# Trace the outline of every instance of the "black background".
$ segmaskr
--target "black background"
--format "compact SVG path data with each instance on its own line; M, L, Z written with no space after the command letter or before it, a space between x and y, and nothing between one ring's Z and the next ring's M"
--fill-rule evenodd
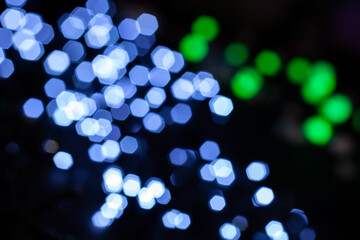
M191 23L201 14L207 14L216 18L220 25L220 34L210 45L209 54L202 63L186 65L185 69L194 72L202 70L211 72L221 84L221 93L232 98L235 107L230 120L225 126L213 123L207 103L191 103L194 115L190 124L186 126L169 125L159 134L151 134L142 129L137 133L131 133L131 127L139 122L135 119L128 119L126 123L119 123L123 135L130 134L141 138L148 149L148 153L131 156L122 155L116 163L122 167L125 173L139 174L143 182L153 176L162 178L172 194L172 199L168 206L157 205L150 211L141 210L134 199L129 199L129 205L121 218L117 220L107 229L98 231L91 226L91 216L103 203L105 196L101 188L101 175L108 164L93 163L88 159L87 150L91 144L88 140L77 135L73 125L67 128L57 126L45 114L37 121L26 119L22 112L22 104L31 96L48 102L42 87L49 77L42 71L41 62L26 62L13 50L7 50L7 56L13 59L16 71L10 78L0 82L1 140L0 159L1 163L0 224L1 233L8 234L7 239L219 239L218 230L222 223L231 221L234 216L243 215L248 218L249 228L242 233L242 239L250 239L254 232L263 230L267 222L273 219L285 221L293 207L304 210L309 220L309 225L317 232L317 239L356 239L360 197L359 190L358 135L352 126L351 121L335 128L334 138L328 146L316 147L309 144L301 136L300 125L306 118L316 113L316 108L305 104L300 95L300 88L289 83L283 70L277 77L267 78L264 88L256 98L250 101L242 101L234 98L229 88L230 77L239 69L227 67L221 55L226 46L234 41L241 41L250 48L250 57L246 65L253 65L253 59L261 50L270 49L279 53L284 65L294 56L303 56L311 61L328 60L337 68L338 84L336 92L348 94L356 107L359 106L359 82L358 71L360 44L360 4L355 1L289 1L283 0L203 1L178 0L174 1L116 1L118 12L114 19L115 25L125 17L136 18L144 11L158 16L157 44L177 49L180 38L190 32ZM197 171L201 160L190 167L173 167L168 163L167 154L175 147L196 149L208 138L218 142L222 151L221 156L232 160L237 178L230 188L222 189L228 204L222 213L214 213L208 210L207 201L214 190L219 189L217 185L200 181ZM41 13L46 22L56 26L57 18L77 6L84 6L84 1L44 1L31 0L23 7L28 11ZM71 170L65 172L54 168L51 155L41 150L44 139L58 140L61 150L72 153L75 163ZM172 207L191 214L192 224L187 231L165 229L161 222L161 215ZM270 168L270 176L262 183L250 183L246 178L244 169L253 159L267 162ZM251 195L262 184L273 188L276 196L274 203L270 207L256 208L252 206ZM66 43L55 26L55 38L51 44L45 47L45 56L53 49L59 49ZM6 147L9 142L16 142L20 148L18 154L10 154ZM175 170L180 177L179 186L172 186L169 177ZM71 68L62 78L71 86ZM100 51L88 50L89 60ZM167 104L174 105L174 101L170 99Z

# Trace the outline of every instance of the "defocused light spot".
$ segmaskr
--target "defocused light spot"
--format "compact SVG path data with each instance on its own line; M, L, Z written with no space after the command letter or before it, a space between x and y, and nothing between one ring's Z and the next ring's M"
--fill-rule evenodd
M263 162L257 161L250 163L246 169L246 174L250 181L261 181L265 179L268 175L269 173L269 169L267 164Z
M322 146L328 143L332 137L333 133L333 129L330 123L321 117L317 116L314 116L309 118L303 123L302 130L304 135L307 140L313 144Z
M319 61L319 62L314 63L309 72L308 78L307 79L302 86L301 92L304 99L308 104L318 104L320 103L335 90L336 86L336 75L334 67L330 63L326 62Z
M169 203L171 199L171 195L169 190L167 189L165 189L165 191L162 195L162 196L156 199L157 203L164 205L168 204Z
M165 125L165 123L163 119L159 114L151 112L149 112L143 119L144 128L151 132L155 133L159 133L160 132L164 129Z
M226 203L224 197L223 197L219 195L214 195L209 201L209 207L214 211L220 211L225 207Z
M182 213L178 213L174 220L174 221L176 228L183 230L187 229L190 225L191 223L190 216L188 214Z
M243 44L238 42L234 42L227 46L224 52L224 55L225 61L229 66L236 67L240 66L246 62L248 58L249 54L249 51L247 47Z
M13 43L13 36L12 31L9 30L5 28L0 28L0 49L7 49L11 47ZM0 61L1 63L1 59Z
M69 40L63 47L63 51L67 53L68 54L71 61L74 62L78 62L84 59L86 55L86 54L85 50L83 46L80 42Z
M181 100L187 100L191 97L195 90L193 84L190 80L180 78L173 83L171 87L172 94L176 99Z
M35 36L36 40L40 42L45 45L50 43L54 37L54 31L51 25L47 24L48 23L44 23L42 24L42 28Z
M167 70L155 67L149 72L149 80L152 85L156 87L164 87L167 85L170 80L170 74Z
M59 147L58 142L54 140L48 139L46 140L42 143L43 150L48 153L54 153L58 151Z
M151 108L158 108L163 104L166 99L166 94L164 89L156 87L152 87L147 93L145 96L145 98Z
M337 124L346 122L350 117L352 113L353 109L352 103L350 99L346 95L340 94L335 94L327 99L322 103L320 107L319 112L323 117L333 123Z
M63 21L60 24L59 22L60 28L60 30L64 37L66 38L75 40L80 38L83 34L85 30L86 27L82 19L76 16L75 16L64 15L61 20Z
M187 153L185 149L178 148L174 148L170 153L169 156L170 162L174 165L180 166L185 164L188 159L188 157Z
M126 40L133 40L137 38L140 33L140 26L138 22L138 21L132 19L126 18L119 24L118 28L121 39L122 38Z
M130 104L130 111L133 116L141 118L145 116L149 111L149 107L147 101L144 101L146 100L139 98L135 98Z
M240 238L241 234L239 229L234 225L230 223L225 223L220 227L219 231L220 235L222 238L222 239L231 240L236 240Z
M202 159L207 160L209 161L214 159L218 157L220 153L220 149L217 143L213 141L206 141L200 146L199 151L200 155Z
M274 199L274 195L273 190L267 187L260 187L255 193L253 198L253 202L255 206L266 206L270 204Z
M123 185L123 180L122 173L120 169L116 167L110 167L103 173L104 187L107 192L118 192L122 189Z
M184 36L181 40L179 44L179 48L185 59L191 62L199 62L201 61L207 56L208 52L208 44L203 36L202 36L198 34L189 34Z
M106 159L113 160L117 159L121 152L120 148L119 143L113 140L106 140L102 145L101 149L102 153L102 154Z
M143 209L151 209L155 204L156 203L154 197L153 193L149 188L143 187L138 193L137 199L140 207Z
M25 16L25 25L23 26L23 30L24 29L31 31L34 35L40 32L43 26L43 21L42 17L38 14L34 13L27 13Z
M255 65L258 71L264 75L272 76L276 75L279 71L281 67L281 60L277 53L267 50L263 50L265 51L260 52L258 56L255 59Z
M190 106L186 104L180 103L178 103L172 108L170 112L172 120L176 123L181 124L185 124L190 120L192 116L192 112Z
M315 240L316 238L316 234L314 230L310 228L306 228L300 232L300 240Z
M51 98L55 98L62 92L66 90L66 86L64 82L61 80L56 78L52 78L48 80L44 86L44 89L47 96Z
M184 59L181 53L176 51L173 51L174 56L175 60L174 64L169 68L169 72L174 73L176 73L180 72L183 68L185 64Z
M235 179L235 177L232 165L230 161L226 159L220 158L221 159L216 159L211 162L211 166L213 167L213 171L215 175L218 184L226 186L230 185Z
M42 44L33 39L26 39L20 43L19 48L19 50L18 48L21 57L26 60L32 61L36 61L40 59L43 55L44 53L44 49Z
M152 61L156 67L161 68L168 70L174 65L175 61L175 57L173 51L172 52L169 48L162 46L157 46L151 53L151 57Z
M155 198L160 198L165 192L165 186L161 179L156 178L152 178L148 180L147 187L152 193Z
M135 153L138 148L138 142L136 138L130 136L126 136L120 141L120 145L121 149L124 153L131 154Z
M116 109L112 108L111 111L113 118L117 120L122 121L126 120L130 114L130 109L128 105L128 104L124 103L121 107Z
M0 62L0 77L3 78L9 78L12 74L14 71L14 67L13 63L10 59L6 59L6 58L1 61Z
M130 70L129 75L131 81L136 85L140 86L144 86L148 83L149 77L149 72L148 68L145 67L140 65L136 65Z
M175 223L175 219L176 217L180 212L174 209L171 210L167 212L163 215L162 220L163 223L166 228L174 229L176 227Z
M235 226L239 228L240 231L245 231L247 229L248 225L248 221L246 217L239 215L235 217L234 217L232 221L232 222Z
M96 58L92 61L92 65L93 71L98 78L101 83L108 85L112 84L114 81L118 79L118 72L115 66L115 65L114 61L110 57L103 55L99 55L95 57Z
M212 17L203 15L203 16L198 17L194 22L192 26L192 32L201 35L205 39L209 41L211 41L218 35L219 31L219 25L216 19Z
M153 15L145 13L143 13L138 17L137 21L139 25L140 31L141 34L144 35L148 36L153 35L158 28L158 23L156 17Z
M23 108L24 114L29 118L33 118L35 119L41 116L41 115L44 111L44 106L41 100L33 98L30 98L24 103Z
M93 81L95 77L95 75L92 68L92 64L91 63L87 61L82 61L75 69L75 74L77 78L79 81L88 83Z
M216 177L215 174L214 170L212 165L208 164L205 164L201 167L200 171L200 175L203 180L207 181L211 181L215 180Z
M127 198L124 196L120 194L114 193L110 193L106 198L106 202L110 208L116 209L119 210L123 210L127 207L128 203Z
M303 83L306 79L309 73L310 67L310 62L307 60L303 58L295 57L297 58L294 58L288 63L286 71L287 76L292 83L298 84Z
M2 13L0 19L2 26L10 30L17 30L21 28L25 25L26 21L25 16L25 12L23 9L13 8L6 8Z
M141 187L141 183L140 179L137 175L131 174L127 174L124 179L124 183L123 188L124 194L130 197L134 197L137 196L138 192L139 192Z
M92 216L92 223L95 227L100 228L104 228L110 226L113 220L105 217L104 218L103 214L99 211Z
M106 13L109 9L109 4L108 0L87 0L86 3L86 8L87 8L96 14L102 14Z
M53 160L56 167L60 169L67 170L73 165L73 160L72 156L68 153L67 152L59 151L54 155Z
M272 220L274 221L270 221L265 227L265 231L268 236L272 239L280 239L280 237L284 234L284 230L283 226L280 222L276 221Z
M99 144L93 144L88 150L88 154L90 159L95 162L103 162L105 160L105 156L102 153L102 146Z
M104 93L104 97L107 105L112 108L119 108L124 102L124 94L123 89L119 86L115 85L111 85L111 86L106 87Z
M6 5L10 7L20 7L24 6L27 1L28 0L5 0Z
M233 104L231 100L231 99L221 95L216 95L216 96L212 98L209 102L209 104L211 112L217 115L224 117L228 116L232 111L233 109Z
M44 67L46 72L51 75L60 75L67 70L67 69L70 65L70 59L67 53L57 50L55 50L49 54L46 59L44 63Z
M231 88L235 96L242 99L250 99L254 97L258 94L262 87L264 83L263 77L254 69L249 67L247 67L239 71L232 77L231 82Z

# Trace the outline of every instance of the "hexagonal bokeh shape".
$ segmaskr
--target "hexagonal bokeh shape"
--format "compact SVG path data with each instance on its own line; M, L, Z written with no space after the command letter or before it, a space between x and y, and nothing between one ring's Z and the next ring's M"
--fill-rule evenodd
M149 112L149 107L147 101L144 101L146 100L139 98L135 98L130 104L130 111L133 116L136 117L142 118L143 117Z
M151 57L152 61L156 67L161 68L168 70L174 65L175 61L175 57L173 51L166 47L162 46L157 46L151 53Z
M220 149L217 143L213 141L206 141L200 146L199 151L200 155L202 159L210 161L218 157L220 153Z
M209 201L209 205L210 209L217 212L223 210L223 209L226 205L226 202L223 196L218 195L214 195Z
M34 119L39 118L44 111L44 106L41 100L34 98L30 98L24 103L23 108L24 113L28 118L32 118Z
M172 120L176 123L181 124L185 124L191 119L192 115L191 107L189 105L182 103L178 103L171 109L170 113Z
M163 104L166 99L166 94L164 89L156 87L152 87L147 93L145 96L145 98L151 108L158 108Z
M44 88L46 95L51 98L56 98L61 92L66 90L66 86L64 82L64 81L61 80L56 78L51 78L45 83Z
M53 160L56 167L63 170L68 170L73 164L73 160L72 156L68 153L67 152L59 151L54 155Z
M48 74L57 76L60 75L66 71L70 65L70 59L67 53L57 50L55 50L49 54L44 62L44 66L45 70Z
M274 195L273 190L267 187L260 187L255 193L252 199L253 200L253 204L258 207L265 206L269 206L267 205L271 204L274 199Z
M140 29L140 34L148 36L153 35L158 28L158 23L156 17L153 15L145 13L143 13L138 17L137 21L139 25Z
M144 128L151 132L156 133L160 133L164 128L165 127L165 123L163 119L159 114L151 112L150 112L143 118L143 122Z
M229 116L233 109L233 104L231 100L232 99L227 98L227 97L219 95L214 96L209 102L209 105L211 112L217 115L222 117L226 117Z
M263 180L268 176L269 172L269 168L267 164L263 162L259 161L255 161L251 163L250 163L246 169L246 174L249 180L258 182Z
M230 223L225 223L220 227L219 232L222 239L231 240L236 240L240 238L241 234L239 229L234 225Z
M129 136L125 136L120 142L120 146L123 152L128 154L132 154L135 153L138 148L138 142L136 138Z

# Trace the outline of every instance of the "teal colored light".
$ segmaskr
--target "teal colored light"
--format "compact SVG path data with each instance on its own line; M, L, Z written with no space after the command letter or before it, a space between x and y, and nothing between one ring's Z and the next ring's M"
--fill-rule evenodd
M288 63L286 71L287 76L290 81L295 84L299 84L303 83L306 79L307 77L311 66L309 61L303 58L300 58L298 57L293 59Z
M318 105L325 99L335 90L336 86L336 77L335 70L331 64L327 62L321 61L314 64L309 72L309 76L305 83L303 84L301 92L304 99L308 104Z
M199 62L201 61L207 56L208 52L208 44L204 37L198 34L188 34L183 37L180 42L179 47L181 53L183 54L184 58L190 62Z
M195 20L192 26L192 32L200 35L204 37L207 41L211 41L218 35L219 31L219 25L216 19L210 16L202 15Z
M269 76L273 76L277 74L281 68L281 60L278 54L272 51L267 50L263 50L265 51L260 52L258 56L255 59L255 65L257 69L261 74Z
M333 129L330 123L322 117L318 116L314 116L309 118L303 123L302 127L302 131L305 138L311 143L315 145L322 146L326 145L331 139L333 134Z
M340 94L335 94L329 98L324 101L321 105L319 109L319 113L325 118L331 122L337 124L346 122L350 117L352 113L353 109L352 103L350 99L346 95Z
M224 52L224 55L225 61L229 66L236 67L240 66L246 62L248 58L249 54L248 48L243 44L238 42L234 42L227 46Z
M232 77L231 82L231 88L235 96L242 99L250 99L256 96L261 89L264 83L263 77L253 68L249 67L247 67L239 71Z

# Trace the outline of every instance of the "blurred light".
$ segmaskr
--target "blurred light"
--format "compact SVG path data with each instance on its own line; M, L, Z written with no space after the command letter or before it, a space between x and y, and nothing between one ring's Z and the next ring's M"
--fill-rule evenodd
M138 51L136 46L137 45L132 42L126 41L124 41L119 44L120 48L121 47L127 51L129 57L129 61L132 62L138 55Z
M124 194L130 197L134 197L137 196L138 192L139 192L141 187L141 183L140 179L137 175L131 174L129 174L125 176L124 181L123 190Z
M180 212L174 209L173 209L169 211L168 211L163 215L162 220L163 223L166 228L174 229L176 227L175 223L175 219L176 217Z
M214 195L209 201L209 207L214 211L218 211L216 212L223 210L224 206L225 208L226 203L224 197L223 197L219 195Z
M346 122L351 116L353 109L352 103L350 99L346 95L342 94L336 94L323 101L320 107L319 112L323 117L332 123L333 123L337 124Z
M102 152L102 146L99 144L93 144L88 150L88 154L90 159L95 162L103 162L105 159L105 157Z
M264 82L263 78L255 69L248 67L246 67L235 73L231 80L231 88L235 96L241 99L250 99L255 97L259 92L263 86Z
M153 193L149 188L143 187L138 193L137 199L140 207L143 209L151 209L155 204L156 203L154 197Z
M75 69L75 74L77 78L79 81L88 83L93 81L95 77L95 75L92 68L92 64L91 63L87 61L82 61Z
M33 119L39 118L44 111L44 106L41 100L33 98L30 98L24 103L23 108L24 114L29 118L35 118Z
M192 116L192 112L190 106L186 104L180 103L178 103L172 108L170 112L172 120L176 123L181 124L185 124L190 120Z
M131 98L135 95L137 91L137 87L126 77L123 77L121 80L116 82L116 85L120 86L123 89L124 93L126 99L130 99Z
M107 192L118 192L122 189L123 185L123 179L121 170L117 167L111 167L107 169L106 169L104 173L103 172L104 187Z
M207 55L209 50L208 49L208 44L203 36L202 36L198 34L187 34L180 40L179 47L180 51L183 55L185 59L191 62L199 62L203 60Z
M140 33L140 27L139 23L135 20L129 18L126 18L119 24L118 28L121 39L122 38L126 40L135 40L138 36Z
M82 20L86 26L87 26L92 17L94 12L92 10L82 7L77 7L71 12L71 16L74 16L79 18L82 19Z
M40 59L43 55L44 53L44 49L42 44L33 39L26 39L20 43L19 48L19 50L18 48L21 57L26 60L32 61L36 61Z
M111 205L107 203L105 203L101 206L100 210L102 215L106 218L112 219L116 217L117 216L119 212L118 209L111 207Z
M1 62L0 60L0 77L3 78L9 78L12 74L14 71L14 67L13 62L9 59L4 58Z
M155 198L160 198L165 192L165 186L163 182L160 179L156 178L152 178L148 180L147 187L152 193Z
M181 53L177 52L178 51L173 51L174 56L175 60L174 64L169 68L169 72L173 73L177 73L180 72L183 68L185 64L184 59Z
M137 19L138 25L139 23L140 33L143 35L149 36L154 34L158 28L158 23L156 17L153 15L145 13L142 13Z
M185 164L188 159L188 157L187 153L185 149L178 148L174 148L169 154L169 158L171 163L174 165L180 166Z
M2 63L6 56L5 55L5 51L4 53L3 49L0 48L0 65Z
M102 154L106 159L113 160L117 159L121 152L120 148L119 143L113 140L106 140L102 145L101 149L102 153Z
M60 126L66 127L70 125L73 121L73 120L68 118L67 115L65 111L60 109L56 109L53 114L53 118L55 123L56 124Z
M217 143L213 141L206 141L200 146L199 151L200 155L202 159L210 161L218 157L220 153L220 149Z
M144 128L151 132L155 133L159 133L160 132L164 129L165 125L165 123L163 119L159 114L151 112L150 112L143 118L143 122Z
M44 88L46 95L51 98L55 98L62 92L66 90L66 86L64 82L64 81L61 80L56 78L51 78L45 83Z
M310 228L307 228L303 229L300 233L300 240L315 240L316 238L316 234L314 230Z
M80 128L83 134L87 136L93 136L98 132L100 128L99 124L97 120L92 118L87 118L82 121L78 123L80 123Z
M92 223L95 227L100 228L104 228L110 226L113 220L114 219L105 218L101 212L99 211L92 216Z
M13 36L12 31L9 30L5 28L0 28L0 49L7 49L11 47L13 43Z
M246 169L246 174L250 181L261 181L265 179L268 175L269 173L269 169L267 164L263 162L259 161L255 161L251 163L250 163Z
M85 50L83 46L80 42L69 40L63 47L63 51L67 53L68 54L71 61L74 62L78 62L84 59L86 55L86 54Z
M126 136L120 141L120 145L122 152L129 154L131 154L135 153L138 148L138 142L136 138L130 136Z
M230 66L234 67L238 67L245 63L247 60L249 56L249 51L246 45L243 44L238 42L234 42L229 45L226 48L224 52L224 58L226 63Z
M68 153L67 152L59 151L54 155L53 160L56 167L63 170L68 170L73 164L73 160L72 156Z
M119 210L123 210L127 207L128 203L127 198L124 196L120 194L114 193L110 193L106 198L106 202L110 208L116 209Z
M328 62L319 61L319 62L314 63L309 72L307 80L302 86L301 92L304 99L308 104L315 104L315 105L320 103L334 91L336 87L336 75L334 67Z
M332 137L333 133L333 129L330 123L321 117L317 116L314 116L309 118L302 124L302 129L304 136L307 140L313 144L321 146L325 145L329 142Z
M172 94L176 99L181 100L188 100L193 94L195 90L193 85L192 81L185 79L180 78L173 83L171 87Z
M44 63L44 67L46 72L51 75L60 75L67 70L67 69L70 65L70 59L67 53L58 50L54 50L48 55Z
M139 98L135 98L130 104L130 111L133 116L141 118L145 116L149 111L149 107L147 101L146 101L143 99Z
M195 89L201 94L201 96L210 98L215 96L219 91L220 89L218 81L212 78L213 77L209 78L207 77L203 79L201 79L197 77L195 77L193 81Z
M119 86L115 85L111 85L111 86L106 87L104 93L104 97L107 105L112 108L119 108L124 102L124 94L123 89Z
M184 213L178 213L174 220L174 221L176 228L181 229L179 230L184 230L188 228L191 223L191 221L189 215Z
M145 67L141 65L136 65L130 70L129 75L131 81L136 85L140 86L144 86L148 83L149 77L149 73L148 68Z
M87 8L93 12L93 13L97 14L101 13L102 14L106 13L109 9L109 5L108 0L87 0L85 6L86 4L86 8Z
M200 175L203 180L207 181L211 181L215 180L216 177L215 174L214 170L212 165L208 164L205 164L201 167L200 171Z
M118 72L115 66L114 61L110 57L103 55L97 55L92 62L92 66L94 73L99 79L101 83L109 85L113 83L114 81L118 79Z
M217 115L224 117L228 116L232 111L233 109L233 104L231 100L231 99L221 95L216 95L216 96L212 98L209 102L209 104L211 112Z
M151 57L152 61L156 67L168 70L174 65L175 61L175 57L173 51L172 52L169 48L162 46L157 46L151 53Z
M240 238L241 234L239 229L234 225L230 223L225 223L220 227L219 231L220 235L222 238L222 239L231 240L236 240Z
M165 191L162 195L162 196L156 199L157 203L164 205L168 204L169 203L171 199L171 195L169 190L167 189L165 189Z
M25 16L25 25L23 26L23 30L24 29L31 31L34 35L40 32L43 26L43 21L42 17L38 14L34 13L27 13Z
M31 31L24 29L19 29L18 32L17 30L13 36L13 46L15 50L19 51L20 45L25 41L31 40L35 41L35 37L33 33Z
M27 0L5 0L6 5L10 7L22 7L26 4Z
M260 52L255 59L255 65L257 69L261 74L269 76L273 76L277 74L279 71L281 67L281 60L277 53L267 50L263 50L265 51Z
M170 74L167 70L155 67L149 72L149 80L152 85L156 87L165 87L168 83L170 80Z
M270 188L266 187L260 187L255 193L253 198L253 202L255 206L266 206L270 204L274 199L274 194L272 190Z
M58 151L59 147L59 145L57 141L49 139L48 139L44 141L42 145L44 151L48 153L54 153Z
M151 108L158 108L163 104L166 99L166 94L164 89L156 87L153 87L146 93L145 98Z
M130 109L129 107L125 102L121 107L116 109L112 108L111 111L113 118L117 120L122 121L126 120L127 118L130 114Z
M217 180L218 184L227 186L231 184L235 179L235 177L232 165L230 161L226 159L220 158L218 159L216 159L211 162L211 166L213 167L213 171L216 177L216 182Z
M297 58L294 58L288 63L286 71L287 76L291 82L295 84L299 84L303 83L306 79L309 73L310 67L310 62L307 60L303 58L295 57Z
M42 24L42 28L35 36L36 40L40 42L45 45L50 43L54 37L54 31L51 25L46 23L44 23Z
M92 27L91 27L85 35L85 41L88 47L96 49L99 49L104 46L109 42L110 38L110 33L109 35L110 30L104 26L100 25L96 25Z
M280 237L284 234L284 230L283 226L280 222L276 221L272 220L274 221L270 221L265 227L265 231L268 236L272 239L280 239Z
M205 39L208 41L211 41L218 35L219 31L219 25L216 19L212 17L204 15L202 15L195 20L192 26L192 32L200 35Z
M248 221L246 217L239 215L235 217L234 217L232 221L233 224L238 228L239 228L240 231L245 231L247 229L248 225Z
M83 34L86 28L85 24L81 18L74 15L70 15L66 14L60 19L61 22L59 23L61 32L65 38L76 40L80 38Z
M15 8L6 8L2 13L0 19L2 26L10 30L18 30L24 26L26 22L25 16L25 12L23 9Z

